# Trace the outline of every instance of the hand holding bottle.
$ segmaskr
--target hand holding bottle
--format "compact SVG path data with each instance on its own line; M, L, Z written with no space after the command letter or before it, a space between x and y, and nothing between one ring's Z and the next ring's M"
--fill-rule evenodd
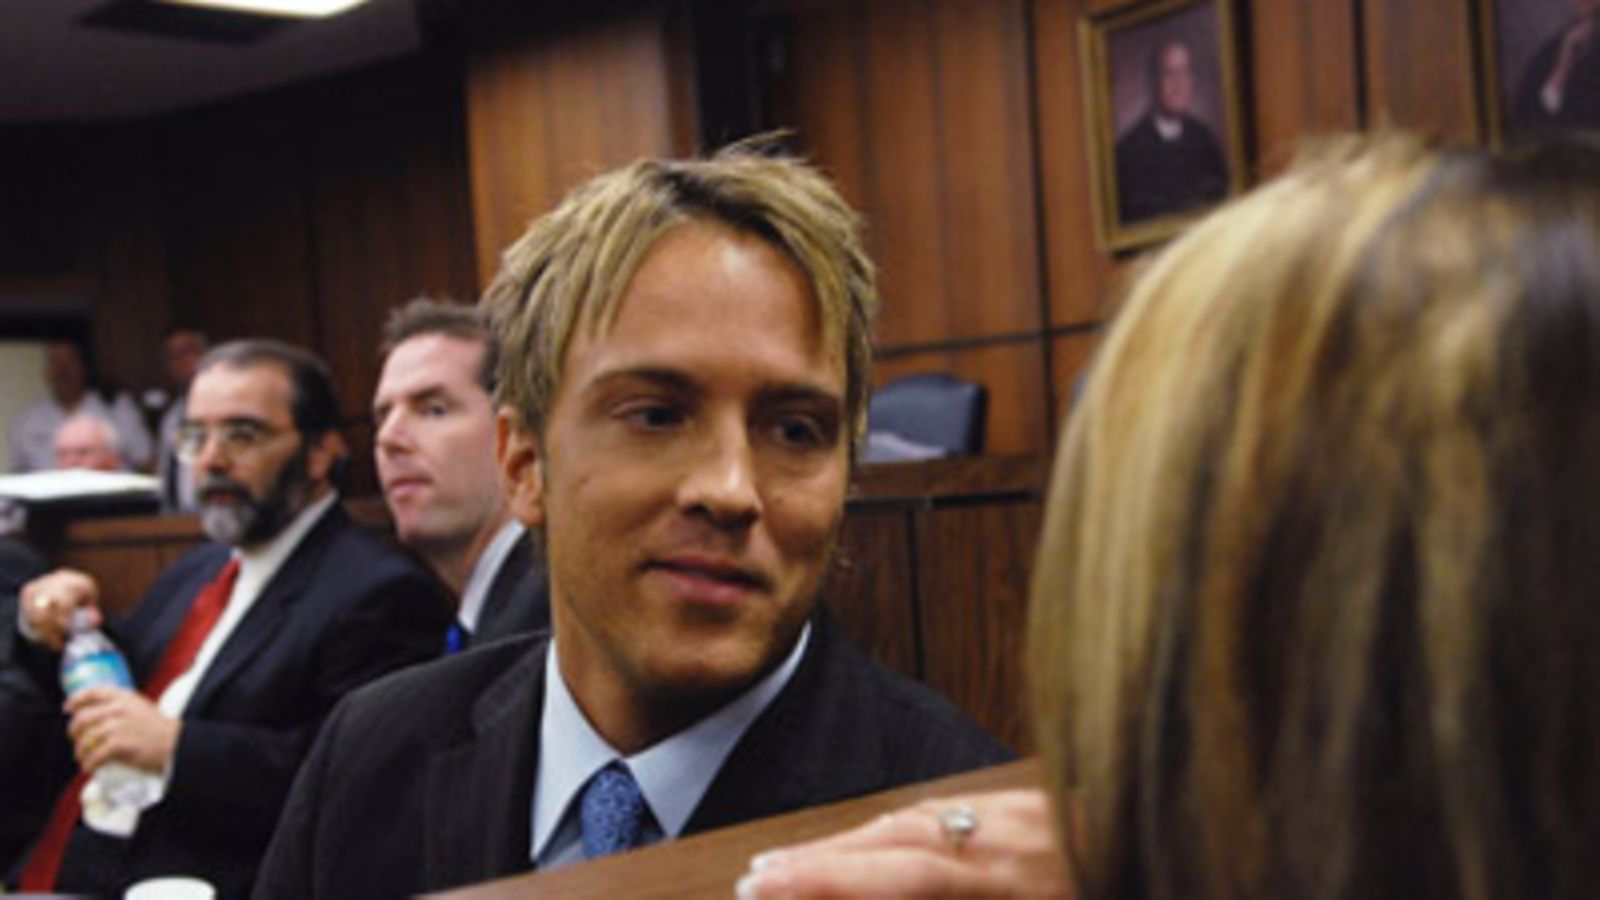
M24 633L30 640L54 650L62 650L71 631L74 615L79 609L89 613L88 627L96 629L102 624L98 587L93 578L82 572L70 569L58 569L24 584L20 596L21 623Z

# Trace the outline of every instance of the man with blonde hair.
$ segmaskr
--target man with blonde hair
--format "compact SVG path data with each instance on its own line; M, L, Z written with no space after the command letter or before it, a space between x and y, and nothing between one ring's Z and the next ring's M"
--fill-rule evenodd
M877 302L872 266L860 247L857 217L813 168L742 145L704 161L640 161L581 186L513 245L483 302L494 312L500 349L498 454L512 512L546 541L554 636L506 641L376 685L335 712L303 770L257 886L258 897L412 894L569 862L1005 760L1010 754L930 691L871 662L841 636L816 603L833 553L868 391L869 327Z

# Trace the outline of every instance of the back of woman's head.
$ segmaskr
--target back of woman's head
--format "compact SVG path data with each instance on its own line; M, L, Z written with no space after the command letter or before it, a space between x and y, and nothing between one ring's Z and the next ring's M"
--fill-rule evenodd
M1155 259L1134 284L1105 341L1059 453L1034 586L1030 655L1037 737L1065 817L1083 816L1070 853L1088 897L1600 897L1600 788L1600 151L1572 145L1499 158L1395 137L1325 144L1283 177L1207 219Z

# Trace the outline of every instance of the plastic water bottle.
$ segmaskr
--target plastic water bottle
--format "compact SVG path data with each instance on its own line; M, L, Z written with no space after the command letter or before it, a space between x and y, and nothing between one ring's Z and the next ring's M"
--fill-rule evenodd
M132 835L142 811L160 799L163 787L161 779L154 774L118 763L107 763L94 771L82 794L84 822L99 831L122 837ZM134 684L126 660L113 643L99 630L91 626L87 609L74 611L70 636L63 650L61 665L61 680L64 692L69 696L87 688L104 685L133 690Z

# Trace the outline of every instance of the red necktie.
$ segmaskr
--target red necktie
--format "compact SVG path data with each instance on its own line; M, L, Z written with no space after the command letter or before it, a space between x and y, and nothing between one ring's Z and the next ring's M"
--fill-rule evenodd
M141 693L156 701L171 682L188 670L205 639L218 620L231 595L240 567L238 559L231 559L216 577L201 590L155 668L141 689ZM50 820L21 874L18 886L24 892L53 892L68 840L81 813L81 793L89 774L80 771L59 797Z

